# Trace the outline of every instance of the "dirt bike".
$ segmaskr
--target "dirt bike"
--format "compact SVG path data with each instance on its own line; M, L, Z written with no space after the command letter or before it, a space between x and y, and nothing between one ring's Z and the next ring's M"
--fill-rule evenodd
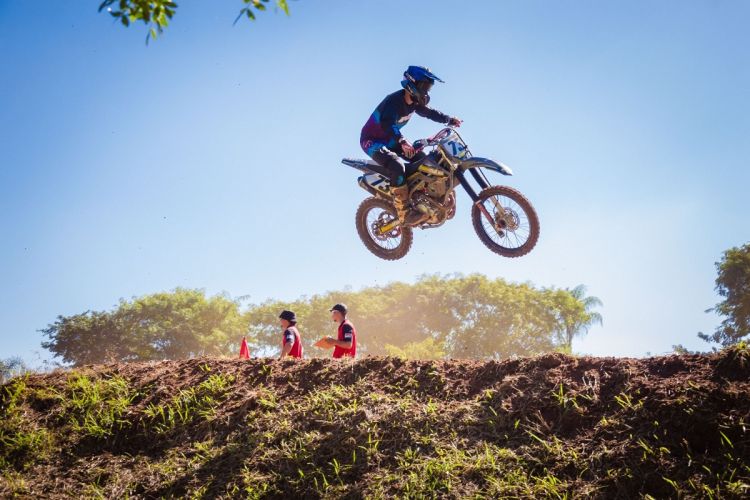
M509 176L514 174L508 166L486 158L474 157L457 131L452 128L445 128L433 136L413 142L414 150L427 152L423 159L406 164L406 175L410 196L411 210L416 210L423 216L411 225L401 224L396 214L387 173L375 161L344 158L341 162L364 173L358 179L359 185L373 196L363 200L356 213L356 227L363 244L376 256L388 260L398 260L408 253L413 241L413 227L425 229L438 227L454 217L456 210L456 187L461 184L473 202L471 214L474 228L479 238L491 251L506 257L520 257L530 252L537 243L540 230L538 217L532 205L518 190L505 186L491 185L483 170L490 170ZM467 179L467 172L482 189L477 194Z

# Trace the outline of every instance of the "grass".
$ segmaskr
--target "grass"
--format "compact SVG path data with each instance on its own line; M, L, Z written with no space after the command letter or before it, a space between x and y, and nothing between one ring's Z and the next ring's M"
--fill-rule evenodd
M259 404L259 409L249 415L250 433L255 436L254 448L257 452L257 463L275 463L280 465L281 476L268 487L272 490L327 497L340 494L367 471L380 471L370 482L367 496L402 496L412 498L424 498L455 494L457 487L464 488L467 476L472 479L476 491L489 495L541 495L565 499L569 485L548 471L540 470L540 475L530 475L525 464L512 450L485 442L481 447L467 451L457 447L445 447L443 439L451 434L452 417L446 418L445 402L431 397L416 399L406 394L368 393L356 384L349 386L334 384L328 388L308 393L303 399L292 401L273 401L273 405ZM345 455L337 454L328 447L339 442L351 442L351 451ZM315 421L328 424L330 431L304 430L305 425ZM479 402L462 407L463 412L483 411ZM255 392L258 402L269 399L264 388ZM570 454L559 440L553 439L550 446ZM469 425L475 425L476 418L468 418Z
M580 409L577 399L576 395L571 394L570 392L566 392L564 383L560 382L555 390L552 391L552 394L558 405L564 410L568 409L573 408L577 410Z
M639 411L643 406L643 400L638 400L633 396L625 392L621 392L614 398L616 402L622 409L630 411L635 412Z
M92 378L81 373L70 373L67 381L65 394L63 394L65 412L74 431L80 433L85 436L100 439L107 438L131 425L131 421L126 416L129 407L137 395L136 391L132 390L125 378L116 375L104 378Z
M30 391L28 390L25 377L18 377L3 387L0 402L0 470L5 471L12 468L16 470L23 470L32 463L43 460L49 456L53 449L53 441L52 434L45 428L37 426L26 417L24 403Z
M205 498L267 497L532 498L624 497L633 498L699 497L712 498L748 497L750 489L747 383L714 378L714 368L663 383L633 362L601 361L603 369L581 358L570 362L576 368L525 368L523 364L458 365L462 371L435 366L383 363L380 372L320 363L315 372L305 364L244 363L225 373L214 363L189 363L155 384L150 376L141 381L128 369L128 379L105 372L73 372L51 383L22 378L2 387L0 410L1 451L0 496L32 495L51 484L34 464L57 471L68 479L64 496L111 497L135 496ZM82 436L93 438L84 453L74 446ZM715 367L726 354L709 359ZM180 381L186 373L191 383Z
M512 450L485 442L479 447L467 449L456 447L438 447L430 455L409 447L397 456L397 466L374 480L371 489L373 496L391 496L421 499L457 496L468 490L483 498L515 497L568 499L569 484L548 472L537 476L530 472L533 468Z
M211 420L215 415L217 406L223 399L232 386L235 380L235 376L217 373L211 375L195 387L183 389L168 402L164 404L158 404L150 403L144 411L143 425L146 430L158 434L164 434L185 426L197 420Z
M726 348L721 351L721 356L717 364L717 367L724 372L737 373L742 373L750 369L750 344L746 341L741 341L731 346Z

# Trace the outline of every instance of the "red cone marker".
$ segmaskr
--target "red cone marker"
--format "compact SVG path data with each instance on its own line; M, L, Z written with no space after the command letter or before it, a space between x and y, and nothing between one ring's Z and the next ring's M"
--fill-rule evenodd
M247 338L243 336L240 349L239 357L242 359L250 359L249 350L246 339Z

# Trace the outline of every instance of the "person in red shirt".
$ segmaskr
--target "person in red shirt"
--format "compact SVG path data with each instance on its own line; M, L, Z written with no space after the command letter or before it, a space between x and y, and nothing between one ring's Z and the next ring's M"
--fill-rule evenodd
M295 313L288 310L283 310L279 317L281 325L283 329L281 354L279 359L283 359L288 356L295 358L303 358L303 348L300 334L296 327L297 322Z
M332 320L338 324L338 334L337 339L330 337L326 338L328 345L334 346L333 358L349 357L354 358L356 355L356 330L353 324L347 318L347 307L343 304L336 304L331 308Z

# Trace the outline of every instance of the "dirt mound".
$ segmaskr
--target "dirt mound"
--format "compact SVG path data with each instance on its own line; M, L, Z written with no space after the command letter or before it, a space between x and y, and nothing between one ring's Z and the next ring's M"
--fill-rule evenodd
M202 359L95 366L15 380L2 388L0 435L0 495L38 497L289 497L519 497L528 498L589 496L602 498L667 497L744 497L750 493L750 350L738 347L717 354L631 359L576 357L555 354L527 359L483 362L463 361L422 362L370 357L350 364L318 359L295 361Z

